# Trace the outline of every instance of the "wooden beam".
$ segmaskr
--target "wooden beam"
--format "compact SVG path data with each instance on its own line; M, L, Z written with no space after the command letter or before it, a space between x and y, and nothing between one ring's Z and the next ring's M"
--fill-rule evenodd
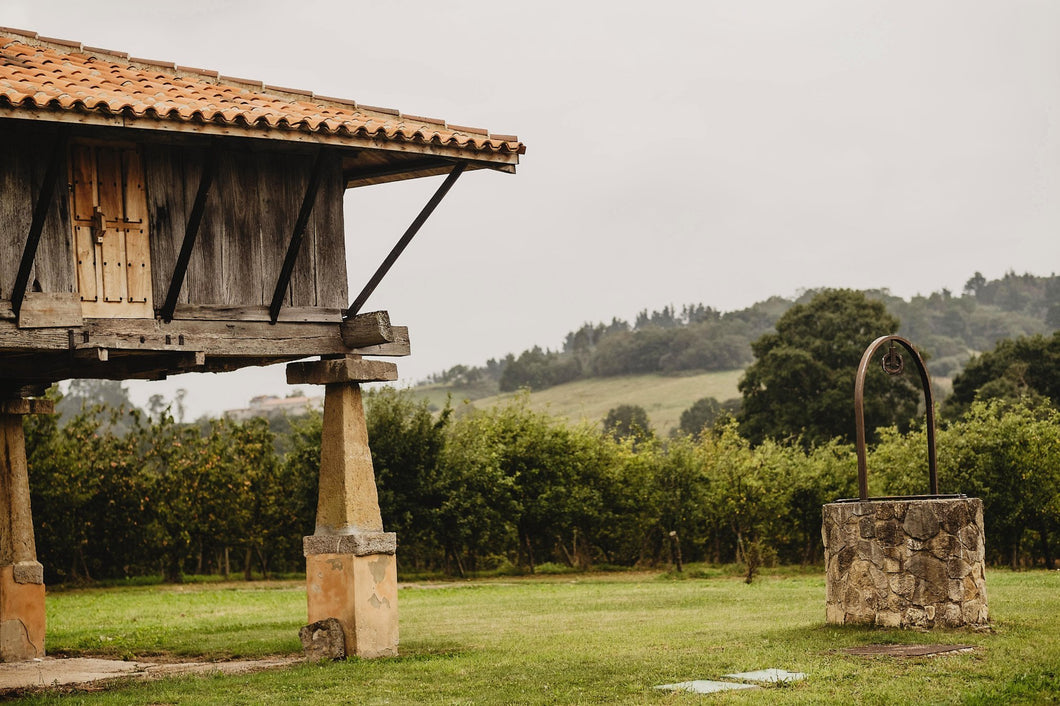
M199 351L187 351L176 353L155 353L114 357L94 365L77 369L77 377L100 379L163 379L168 375L201 370L205 363L205 355Z
M379 185L412 179L421 179L436 176L446 176L451 170L452 160L447 160L445 165L436 168L420 170L413 173L401 172L388 176L382 176L346 181L344 188L348 189L374 185ZM484 165L471 161L466 161L465 173L482 169L488 169L499 172L515 174L516 167L511 165Z
M111 355L111 351L93 348L5 361L0 378L0 387L8 383L50 383L69 378L114 379L138 378L157 379L172 374L197 370L204 367L206 359L202 351L186 351L172 352L146 351L134 353L124 352L120 355Z
M454 184L467 165L461 162L456 164L443 183L421 211L357 297L346 312L346 318L350 318L356 315L407 246Z
M274 324L277 320L287 291L304 235L307 224L316 200L326 163L326 151L322 148L318 152L295 224L284 261L278 278L270 308L270 319Z
M376 345L358 345L352 348L343 341L337 324L210 321L175 321L167 324L158 319L86 319L81 328L20 329L11 321L0 321L0 360L4 365L13 356L20 353L31 354L85 348L107 348L112 355L119 351L203 351L210 357L300 358L309 356L357 354L379 356L407 356L410 352L407 327L392 327L395 341Z
M90 319L74 337L74 348L93 346L109 348L113 350L203 350L210 357L273 356L303 357L317 355L353 354L361 345L350 346L342 340L338 325L318 323L288 323L205 321L175 321L167 325L155 320L121 320ZM379 355L403 355L408 346L395 340L395 344L379 344L365 343L362 347L380 349Z
M207 358L201 372L209 372L216 373L229 372L249 367L258 367L293 361L294 358L288 356L284 357L241 357Z
M40 414L53 414L55 405L54 401L50 399L26 398L8 398L6 399L0 399L0 414L13 414L17 415Z
M344 342L352 348L362 346L376 345L393 342L394 335L388 312L380 311L360 314L342 322L340 326L340 334Z
M49 292L26 292L18 318L18 326L23 329L36 328L56 328L79 327L83 323L81 302L78 294Z
M0 397L11 399L28 398L36 398L43 397L50 386L50 382L43 383L14 380L0 380Z
M107 362L109 359L109 351L105 348L96 347L76 349L73 351L75 359L91 362Z
M19 329L17 325L11 321L0 320L0 355L5 356L20 353L33 353L45 351L67 350L71 348L69 329L50 328L38 329Z
M398 161L380 166L348 169L343 172L344 183L348 184L368 180L430 170L443 170L443 173L452 170L452 161L436 159L415 159Z
M167 322L172 320L182 286L184 282L192 253L217 167L219 149L216 144L212 144L206 150L207 154L192 210L189 216L180 252L176 262L165 301L160 311L160 315Z
M266 322L271 321L269 307L262 305L204 305L178 304L173 316L173 321L201 320L206 321L237 321ZM337 324L342 323L343 310L338 308L304 307L284 307L281 312L277 322L330 323Z
M214 123L199 123L171 120L141 119L90 112L68 111L28 111L19 107L0 106L0 118L6 117L20 120L117 128L125 132L129 129L144 129L174 134L207 135L230 139L269 140L294 144L328 146L336 148L369 150L381 153L397 153L431 155L451 160L471 160L471 168L486 168L507 171L504 166L517 166L521 157L518 153L483 150L471 150L459 147L426 143L390 140L337 133L309 132L298 130L285 130L250 128L243 129Z
M60 129L56 137L34 209L31 225L23 251L18 271L12 288L11 301L14 314L18 319L27 288L29 277L39 244L45 221L53 200L62 169L63 160L66 152L67 134L66 129Z
M408 328L403 326L392 326L394 341L389 343L369 346L359 346L352 349L348 353L366 356L374 356L397 357L407 356L411 354L411 348Z

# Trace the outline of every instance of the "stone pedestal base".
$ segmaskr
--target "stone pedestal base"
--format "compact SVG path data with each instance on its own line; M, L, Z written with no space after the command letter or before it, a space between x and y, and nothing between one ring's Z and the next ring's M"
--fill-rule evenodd
M42 566L35 561L0 567L0 661L7 662L26 661L45 657L45 590Z
M823 507L823 533L826 567L826 619L830 624L857 623L894 627L976 626L988 623L984 565L983 502L973 498L908 499L831 503Z
M313 623L331 618L337 619L342 626L346 654L369 658L398 655L397 571L394 550L396 542L393 533L373 533L360 535L334 536L315 535L304 539L307 562L307 597L309 622Z
M53 406L50 400L0 399L0 661L7 662L23 661L45 657L45 589L43 579L43 568L36 558L23 427L23 414L51 413Z

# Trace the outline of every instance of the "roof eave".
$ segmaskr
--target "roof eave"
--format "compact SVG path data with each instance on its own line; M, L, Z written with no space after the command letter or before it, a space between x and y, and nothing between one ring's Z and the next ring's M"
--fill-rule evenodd
M519 162L519 152L513 151L470 149L410 140L398 140L305 130L287 130L256 126L236 126L214 123L192 122L138 118L98 111L84 111L31 109L21 106L0 106L0 118L5 118L43 122L147 130L172 133L195 134L233 138L273 140L310 145L327 145L350 149L422 155L469 162L469 168L487 168L512 173ZM383 182L429 174L418 174L404 176L392 175ZM379 179L364 183L382 183ZM431 173L444 173L445 169Z

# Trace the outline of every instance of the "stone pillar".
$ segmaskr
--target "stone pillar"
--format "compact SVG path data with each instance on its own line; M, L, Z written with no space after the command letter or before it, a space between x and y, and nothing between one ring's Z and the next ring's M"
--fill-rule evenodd
M22 419L24 414L53 413L53 403L48 400L26 399L0 399L0 662L25 661L45 656L45 590L42 565L37 562Z
M891 627L978 626L988 623L982 502L978 498L893 499L834 503L823 506L823 534L826 568L826 621L832 624L857 623Z
M307 588L308 618L311 625L334 617L341 624L346 654L368 658L397 655L398 639L396 534L384 532L380 513L359 382L397 379L396 368L392 363L365 361L352 356L341 359L289 364L287 371L290 384L325 384L325 398L317 515L314 535L304 538L304 550L307 560Z

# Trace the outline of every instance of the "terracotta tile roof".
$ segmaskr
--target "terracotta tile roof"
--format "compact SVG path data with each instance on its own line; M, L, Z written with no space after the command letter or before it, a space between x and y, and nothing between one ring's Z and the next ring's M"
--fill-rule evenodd
M385 149L388 142L430 146L468 158L513 163L526 147L512 135L491 135L484 130L447 124L441 120L403 114L395 110L362 105L350 100L318 96L306 91L265 85L261 82L223 76L216 72L130 57L122 53L83 46L75 42L45 38L31 32L0 27L0 108L53 114L57 119L91 114L122 118L127 126L164 128L175 123L184 127L215 125L246 132L250 136L272 131L295 135L309 133L335 143L369 140Z

